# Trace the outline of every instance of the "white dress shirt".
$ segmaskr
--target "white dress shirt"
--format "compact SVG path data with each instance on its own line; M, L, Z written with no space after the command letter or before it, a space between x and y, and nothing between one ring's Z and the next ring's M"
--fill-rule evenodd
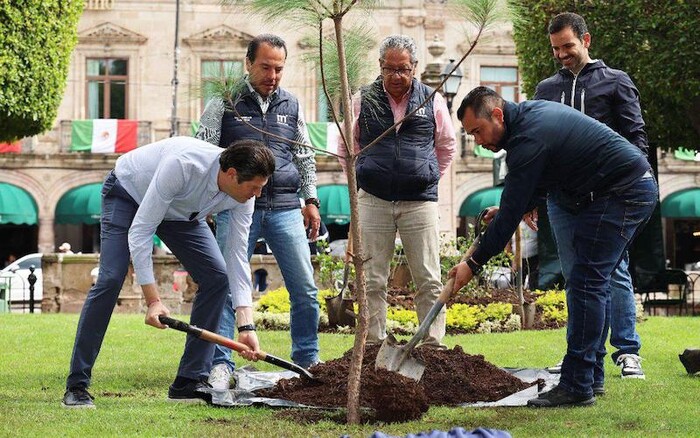
M115 164L115 173L121 185L139 205L128 234L129 247L138 285L155 283L152 256L153 236L162 221L179 221L204 220L207 215L230 209L231 226L228 238L231 242L229 254L224 253L234 308L252 305L252 289L250 268L247 252L248 239L255 199L240 203L218 189L217 178L220 169L219 158L224 149L191 137L172 137L138 148L120 157Z

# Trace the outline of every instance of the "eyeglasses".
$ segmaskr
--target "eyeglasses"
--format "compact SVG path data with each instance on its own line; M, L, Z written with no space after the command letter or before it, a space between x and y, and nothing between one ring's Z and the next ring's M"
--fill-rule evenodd
M382 67L381 70L383 76L391 76L392 74L396 74L402 77L408 77L412 74L413 70L413 68L401 68L397 69L385 67Z

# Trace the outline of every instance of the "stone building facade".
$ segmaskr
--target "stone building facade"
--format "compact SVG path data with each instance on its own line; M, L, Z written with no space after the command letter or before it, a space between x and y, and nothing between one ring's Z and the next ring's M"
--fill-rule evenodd
M162 0L86 0L86 6L78 26L78 43L73 54L64 97L53 129L43 134L23 140L21 154L0 154L0 182L23 188L36 203L37 225L15 231L26 235L31 247L24 252L52 253L64 239L72 242L74 250L88 252L97 248L89 242L96 239L97 225L86 231L84 226L59 226L56 222L56 208L62 198L76 188L101 182L116 160L117 155L70 152L71 121L95 118L125 118L139 121L139 145L171 136L171 131L187 136L203 110L204 100L199 92L202 81L213 69L242 68L248 41L259 33L276 33L286 40L289 52L282 85L300 98L307 121L321 121L326 114L316 68L304 58L316 56L301 29L284 20L272 25L235 7L222 6L219 0L166 1ZM362 21L374 31L376 45L367 54L367 83L378 74L378 42L389 34L406 34L417 40L419 51L418 72L426 72L425 81L435 80L434 71L451 59L459 59L469 48L470 29L446 11L446 0L398 0L384 3L369 15L355 13L347 19ZM525 99L520 90L516 58L510 23L501 23L484 34L473 52L460 67L464 78L453 101L458 102L473 87L482 84L491 85L512 101ZM448 237L463 232L467 217L460 215L460 209L469 198L480 191L493 187L492 159L474 156L472 143L461 132L455 117L455 129L461 142L457 159L440 184L441 228ZM661 200L671 193L700 186L700 163L681 162L669 155L660 157ZM334 157L318 157L318 185L343 184L346 180ZM120 65L121 71L103 73L94 69L96 65ZM176 4L179 8L179 21L176 25Z

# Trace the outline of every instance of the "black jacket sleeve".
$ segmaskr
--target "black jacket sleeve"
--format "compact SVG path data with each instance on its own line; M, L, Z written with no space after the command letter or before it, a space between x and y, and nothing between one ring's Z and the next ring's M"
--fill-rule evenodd
M648 142L645 130L645 124L642 117L639 92L630 78L626 73L622 72L617 83L617 88L614 94L614 103L615 107L613 113L616 119L615 125L619 128L619 134L638 147L648 156Z

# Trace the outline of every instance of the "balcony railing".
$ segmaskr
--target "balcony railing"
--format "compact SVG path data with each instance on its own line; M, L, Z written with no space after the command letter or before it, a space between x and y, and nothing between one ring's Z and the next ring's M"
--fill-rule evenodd
M86 0L84 8L86 10L111 10L114 6L115 0Z

